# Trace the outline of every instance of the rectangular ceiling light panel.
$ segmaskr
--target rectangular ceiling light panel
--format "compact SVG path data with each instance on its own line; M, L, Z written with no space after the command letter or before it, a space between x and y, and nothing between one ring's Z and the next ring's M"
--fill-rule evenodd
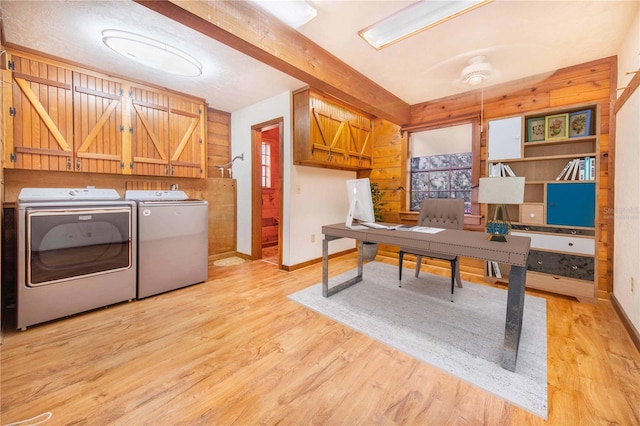
M362 30L358 34L373 47L378 50L403 39L488 3L494 0L466 0L454 1L432 0L422 0Z

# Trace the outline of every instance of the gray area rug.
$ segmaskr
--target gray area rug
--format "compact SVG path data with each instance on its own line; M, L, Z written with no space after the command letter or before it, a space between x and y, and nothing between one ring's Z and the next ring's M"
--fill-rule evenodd
M450 300L450 278L423 273L416 279L412 268L405 268L403 275L403 288L398 288L397 266L374 262L364 265L364 277L363 281L328 298L322 297L321 283L292 294L289 298L317 312L429 364L495 395L546 420L548 413L547 390L547 350L546 299L527 295L525 299L524 321L515 373L500 367L504 337L507 291L497 288L464 282L463 287L455 289L454 304ZM330 279L329 287L356 275L356 269Z

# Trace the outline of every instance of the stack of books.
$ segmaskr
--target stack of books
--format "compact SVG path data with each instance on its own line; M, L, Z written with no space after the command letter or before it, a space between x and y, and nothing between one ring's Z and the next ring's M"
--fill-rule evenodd
M494 261L488 261L486 262L487 272L487 276L490 277L503 278L499 263Z
M556 178L556 181L563 180L595 180L595 164L596 162L594 157L585 157L583 158L577 158L570 160Z
M490 177L505 177L509 176L514 177L516 176L514 172L508 164L500 163L494 163L490 164L488 172Z

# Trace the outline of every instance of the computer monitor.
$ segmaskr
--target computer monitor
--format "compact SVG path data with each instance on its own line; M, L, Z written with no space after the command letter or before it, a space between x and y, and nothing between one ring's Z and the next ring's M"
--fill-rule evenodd
M368 178L362 178L360 179L353 179L346 182L350 208L345 224L347 228L352 228L354 220L367 223L368 222L375 222L375 219L372 199L370 182Z

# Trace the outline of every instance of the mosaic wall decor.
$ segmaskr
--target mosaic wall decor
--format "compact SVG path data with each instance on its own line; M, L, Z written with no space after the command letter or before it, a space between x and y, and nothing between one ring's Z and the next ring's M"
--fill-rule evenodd
M471 213L471 180L472 152L464 153L417 157L411 158L411 211L419 211L423 200L427 198L463 198L465 202L465 213Z

